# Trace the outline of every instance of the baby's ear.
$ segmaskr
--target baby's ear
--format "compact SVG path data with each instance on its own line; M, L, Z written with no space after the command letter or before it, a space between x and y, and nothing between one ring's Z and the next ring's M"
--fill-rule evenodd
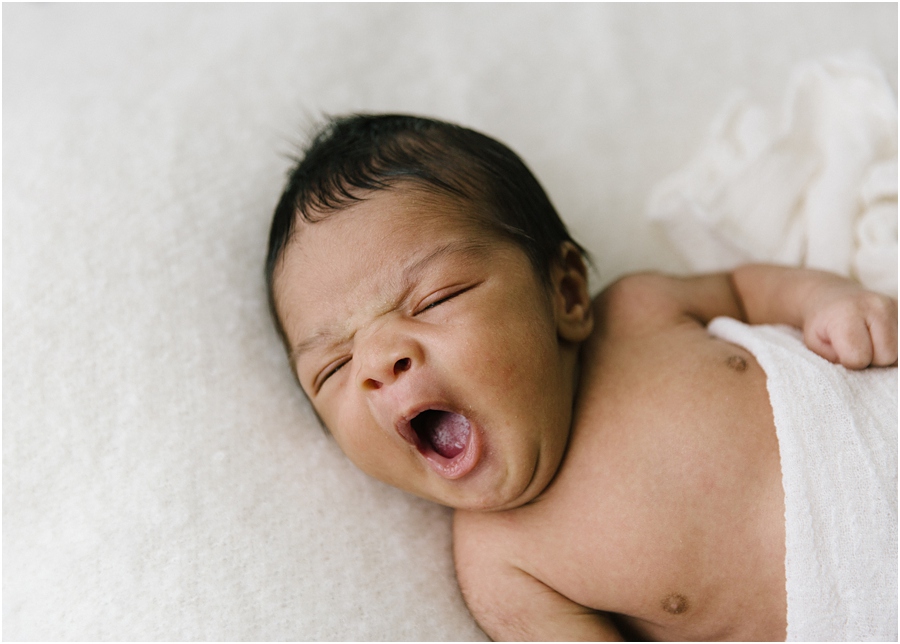
M593 329L593 316L588 287L587 269L580 251L573 243L566 241L560 247L560 254L551 269L551 275L553 291L553 304L557 322L558 333L561 339L571 342L582 342L588 338Z

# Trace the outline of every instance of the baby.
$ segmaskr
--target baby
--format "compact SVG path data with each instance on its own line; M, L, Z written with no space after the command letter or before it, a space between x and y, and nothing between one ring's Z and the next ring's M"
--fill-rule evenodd
M646 274L624 277L591 301L584 251L570 236L538 182L515 154L492 138L448 123L406 116L360 116L334 119L319 133L293 172L273 218L266 269L272 311L298 382L342 450L363 471L398 488L454 508L454 553L458 579L469 610L493 639L571 640L656 639L782 640L786 637L785 502L775 425L763 370L749 351L708 334L706 323L722 315L753 324L782 323L800 328L810 350L853 370L897 362L897 302L837 276L816 271L754 265L725 274L683 278Z

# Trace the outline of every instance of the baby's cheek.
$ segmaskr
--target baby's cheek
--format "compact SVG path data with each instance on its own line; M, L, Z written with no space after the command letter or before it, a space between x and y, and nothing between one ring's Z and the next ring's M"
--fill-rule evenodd
M349 404L336 410L333 409L321 414L321 418L339 446L352 462L362 469L366 469L363 465L369 463L375 451L371 449L373 436L378 435L367 430L368 425L365 419L355 412Z
M527 389L538 380L545 376L554 363L555 339L543 325L531 323L505 324L500 320L494 319L492 327L469 346L472 373L476 373L487 382L493 382L506 388L514 387Z
M377 440L377 433L372 433L367 437L365 432L335 432L336 441L343 452L356 467L373 477L393 485L398 484L385 475L389 472L388 461L383 450Z

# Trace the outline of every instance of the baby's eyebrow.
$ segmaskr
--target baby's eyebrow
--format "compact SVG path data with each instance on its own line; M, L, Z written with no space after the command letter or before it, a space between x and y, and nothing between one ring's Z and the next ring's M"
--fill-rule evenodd
M321 346L334 345L341 344L352 339L352 335L345 339L340 334L329 331L323 330L317 332L292 347L289 358L292 365L295 363L299 356Z
M471 240L455 240L439 246L423 257L412 262L402 270L400 278L400 294L392 304L385 308L389 310L397 308L413 288L420 274L432 263L449 255L460 254L476 256L483 256L489 245L483 241ZM324 328L317 331L292 347L289 358L291 364L296 364L296 360L303 354L323 346L335 346L349 342L355 333L343 334L329 328Z
M485 242L474 240L455 240L439 246L423 257L413 262L403 270L401 279L402 289L402 296L398 299L402 301L414 285L418 277L430 263L449 255L460 254L472 256L482 256L488 247Z

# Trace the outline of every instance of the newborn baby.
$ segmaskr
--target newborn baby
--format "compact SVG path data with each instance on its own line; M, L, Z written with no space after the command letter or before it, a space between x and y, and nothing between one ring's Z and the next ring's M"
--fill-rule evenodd
M727 274L682 278L645 274L625 277L591 300L583 250L570 236L541 187L517 156L492 138L446 123L406 116L360 116L334 119L319 133L291 175L274 217L266 262L270 304L297 380L344 453L367 474L414 494L454 508L454 559L463 596L479 625L494 639L605 640L622 638L776 640L786 638L785 503L776 433L764 372L749 351L709 335L705 324L726 315L752 324L783 323L802 329L808 348L853 370L896 363L897 303L836 275L754 264Z

